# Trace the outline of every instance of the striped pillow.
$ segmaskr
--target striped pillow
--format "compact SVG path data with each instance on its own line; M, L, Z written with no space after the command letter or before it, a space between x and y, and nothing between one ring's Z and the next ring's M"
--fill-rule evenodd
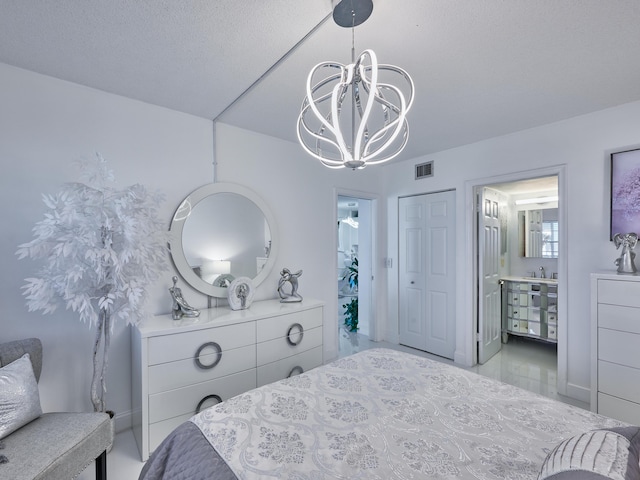
M538 480L625 480L640 479L640 427L634 426L595 430L574 436L562 442L550 452L543 464Z

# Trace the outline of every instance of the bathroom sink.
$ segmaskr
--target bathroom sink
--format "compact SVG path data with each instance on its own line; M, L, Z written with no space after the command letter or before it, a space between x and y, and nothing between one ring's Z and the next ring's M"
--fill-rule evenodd
M544 283L557 284L558 280L550 278L531 277L523 276L507 276L502 278L502 280L513 281L535 282L540 283Z

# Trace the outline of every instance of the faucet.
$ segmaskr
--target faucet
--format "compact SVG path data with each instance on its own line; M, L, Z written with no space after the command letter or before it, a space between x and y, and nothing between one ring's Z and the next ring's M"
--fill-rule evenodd
M540 266L542 267L539 267L540 273L541 271L540 275L540 278L546 278L544 267Z

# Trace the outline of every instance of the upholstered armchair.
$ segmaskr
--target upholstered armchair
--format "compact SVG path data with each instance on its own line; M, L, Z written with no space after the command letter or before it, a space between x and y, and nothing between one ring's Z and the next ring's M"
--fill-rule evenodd
M113 431L109 415L105 413L42 413L37 386L42 367L42 345L39 339L33 338L0 344L0 478L17 480L26 479L68 480L76 477L95 460L96 480L106 480L106 453L113 441ZM29 370L28 358L32 366L33 376Z

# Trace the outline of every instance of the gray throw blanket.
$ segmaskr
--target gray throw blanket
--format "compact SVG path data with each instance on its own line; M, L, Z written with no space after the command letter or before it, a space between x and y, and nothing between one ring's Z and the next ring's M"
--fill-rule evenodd
M8 459L5 455L1 455L0 453L0 464L8 463ZM3 441L2 443L0 440L0 449L1 451L4 447Z

